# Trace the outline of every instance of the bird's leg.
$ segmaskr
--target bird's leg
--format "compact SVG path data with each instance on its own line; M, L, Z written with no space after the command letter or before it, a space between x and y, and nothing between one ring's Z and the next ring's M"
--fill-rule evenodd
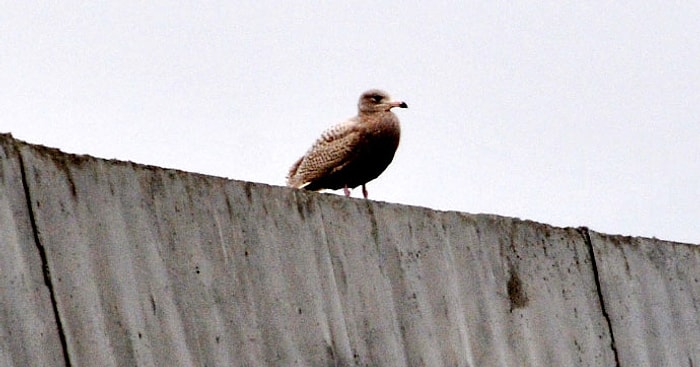
M346 184L343 189L344 193L346 197L350 197L350 190Z
M368 197L368 192L364 184L362 186L362 192L365 199L369 198Z

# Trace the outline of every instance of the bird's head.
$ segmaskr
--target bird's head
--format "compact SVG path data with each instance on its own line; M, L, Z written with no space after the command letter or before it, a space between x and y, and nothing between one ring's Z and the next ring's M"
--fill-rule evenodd
M371 113L389 111L390 109L395 107L404 108L408 107L406 103L402 101L395 101L384 91L376 89L372 89L363 93L360 97L358 104L358 108L359 112L364 114Z

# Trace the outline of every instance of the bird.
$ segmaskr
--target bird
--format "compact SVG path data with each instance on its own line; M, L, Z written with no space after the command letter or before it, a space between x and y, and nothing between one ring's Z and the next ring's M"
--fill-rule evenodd
M364 198L368 198L366 184L379 176L392 161L400 141L400 125L398 117L390 110L394 108L409 108L405 102L392 99L384 90L372 89L361 94L358 103L358 115L325 130L307 152L292 165L287 175L287 185L291 187L316 191L327 189L334 190L342 188L346 197L350 196L351 190L361 185Z

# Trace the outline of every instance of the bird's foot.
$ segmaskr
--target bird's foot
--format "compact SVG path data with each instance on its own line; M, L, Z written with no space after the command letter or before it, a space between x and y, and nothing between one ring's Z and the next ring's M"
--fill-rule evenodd
M365 199L369 198L368 197L368 192L364 184L362 186L362 192Z
M346 186L348 185L344 186L343 190L344 194L346 197L350 197L350 193L351 193L349 188Z

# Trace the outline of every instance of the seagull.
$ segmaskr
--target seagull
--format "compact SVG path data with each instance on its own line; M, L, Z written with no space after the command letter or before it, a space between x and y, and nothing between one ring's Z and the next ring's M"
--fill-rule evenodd
M336 190L343 188L345 196L350 196L350 190L361 185L364 198L368 198L366 184L380 175L392 161L400 141L400 126L398 117L391 111L392 107L407 108L407 104L402 101L393 100L386 92L378 89L371 89L361 95L358 102L358 115L332 127L325 131L306 153L293 164L287 175L287 186L316 191L326 189Z

